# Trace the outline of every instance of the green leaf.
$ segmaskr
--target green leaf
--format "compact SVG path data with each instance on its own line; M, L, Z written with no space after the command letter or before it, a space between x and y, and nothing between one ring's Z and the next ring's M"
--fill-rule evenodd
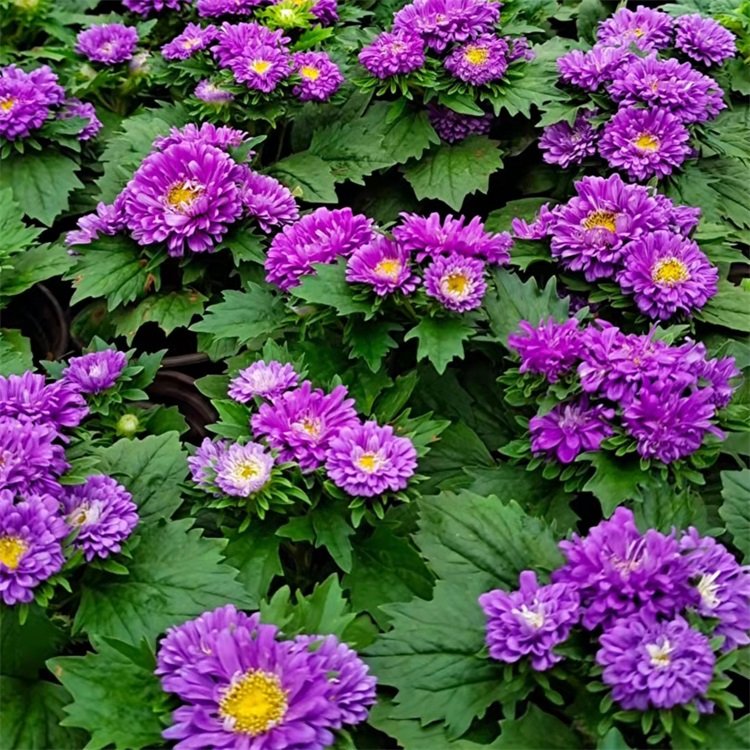
M403 169L406 177L419 200L433 198L443 201L455 210L460 210L466 196L478 191L486 193L489 187L489 176L502 167L502 160L498 142L483 136L471 136L456 144L443 144L431 150L424 158L412 162Z
M271 582L276 575L283 575L283 570L279 555L281 539L275 534L275 530L271 524L254 519L249 527L242 532L229 537L229 542L225 551L227 563L239 571L237 579L244 589L248 598L254 602L255 607L267 595Z
M422 110L407 109L402 115L388 125L382 145L383 149L399 164L405 163L410 159L419 159L422 155L431 145L440 143L440 139L431 124L426 111Z
M40 228L27 226L23 220L23 212L14 198L13 191L9 186L0 190L0 235L3 239L3 243L0 249L0 266L4 265L2 259L31 247L42 232Z
M353 313L369 313L372 307L368 302L355 298L355 288L345 280L346 260L340 260L335 264L314 264L315 273L303 278L301 284L290 291L295 296L310 303L334 308L339 316L347 316Z
M194 316L202 314L207 297L196 291L187 289L168 293L151 295L135 306L121 311L115 316L116 334L125 336L127 343L131 344L140 327L149 322L155 322L167 335L177 328L187 327Z
M210 334L217 339L233 338L246 342L270 336L283 326L285 318L282 299L273 294L269 287L249 282L246 292L232 291L223 291L223 301L208 308L204 318L191 326L190 330Z
M48 666L74 699L65 709L67 716L63 721L64 725L85 729L91 736L85 750L99 750L113 746L118 750L140 750L147 747L162 746L161 732L163 727L157 710L163 705L164 697L158 679L153 672L155 663L149 667L132 660L106 642L100 642L97 653L51 659Z
M121 439L110 446L99 450L100 470L121 482L133 496L133 500L137 505L141 525L153 523L170 517L179 506L181 501L180 484L187 474L186 453L181 447L178 432L168 432L164 434L149 436L143 439Z
M706 322L732 329L736 331L750 332L750 291L734 285L727 281L720 281L717 294L709 300L705 306L696 313L696 317Z
M64 634L37 605L31 605L23 626L19 621L19 610L0 604L0 672L5 676L35 679L47 658L55 655L64 639Z
M587 482L583 489L594 494L600 502L605 517L609 518L617 507L623 502L634 498L638 495L639 486L651 484L651 477L649 473L642 470L637 459L619 458L600 451L591 456L591 464L595 469L595 473Z
M576 29L578 38L593 43L595 40L595 33L598 23L609 15L610 11L605 7L601 0L583 0L579 6L576 22Z
M252 606L240 583L236 582L237 571L223 560L221 552L226 543L221 540L202 538L200 530L190 528L193 522L190 518L142 527L128 565L128 577L92 573L83 579L80 605L75 617L74 628L76 632L84 631L91 636L110 636L131 644L138 644L144 636L151 641L168 627L231 601L239 606Z
M387 320L381 320L368 322L358 318L352 318L346 330L346 339L350 346L352 356L364 359L371 371L376 372L380 370L382 361L388 351L398 346L397 342L389 335L394 331L401 330L401 326Z
M2 707L0 714L0 746L5 750L80 750L86 743L86 738L83 732L59 726L64 717L63 708L71 699L64 687L45 681L29 681L0 675L0 703Z
M315 547L324 546L339 567L345 572L350 572L352 565L352 544L350 538L354 533L346 518L334 505L329 504L316 507L309 515L315 532Z
M0 170L0 188L11 188L16 201L27 216L38 220L46 226L51 226L56 217L68 208L69 194L74 190L85 186L76 175L79 166L71 159L52 150L46 150L41 153L21 156L15 155L3 160L3 164Z
M417 359L421 360L427 358L433 365L438 373L443 373L450 362L456 357L463 358L463 349L464 343L472 334L474 330L472 325L462 318L458 317L446 318L433 318L425 317L403 337L405 341L416 338L418 342Z
M743 469L739 471L721 471L723 503L719 509L719 514L726 524L734 543L747 559L750 555L750 469Z
M556 278L552 277L541 291L535 279L531 278L525 282L516 274L504 269L498 269L494 274L495 287L490 289L485 297L485 305L490 321L490 326L498 341L506 346L508 335L516 331L520 322L525 319L535 326L548 317L562 322L569 317L569 300L558 296Z
M546 197L531 197L510 201L501 208L490 212L484 223L487 231L496 232L507 231L511 231L511 223L514 218L519 218L529 221L534 220L538 214L541 207L546 204L555 203Z
M323 158L307 151L303 151L292 155L277 162L268 170L291 190L302 197L307 203L336 203L338 199L335 189L335 180L330 166Z
M494 750L516 750L520 748L543 748L547 750L574 750L584 747L582 739L566 724L559 719L541 710L535 704L530 704L528 709L524 715L518 719L506 719L501 722L502 731L499 739L491 745Z
M72 267L75 261L61 245L40 244L11 257L5 269L0 272L0 305L4 303L4 298L15 296L30 288L40 282L55 276L61 275Z
M13 329L0 329L0 375L6 376L12 374L22 375L25 371L33 369L33 359L30 341L18 331Z

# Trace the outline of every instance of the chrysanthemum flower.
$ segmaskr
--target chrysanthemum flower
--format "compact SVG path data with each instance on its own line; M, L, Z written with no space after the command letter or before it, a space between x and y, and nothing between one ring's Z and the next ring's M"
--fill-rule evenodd
M268 233L283 225L292 223L299 218L299 208L291 191L274 178L248 170L243 192L243 204L247 213L256 220L262 231Z
M413 444L408 438L396 436L391 426L379 426L374 420L361 424L355 424L344 428L330 441L326 463L326 470L329 477L336 485L354 497L376 497L387 491L396 492L406 487L417 466L417 454Z
M601 156L608 161L610 167L624 169L632 180L646 180L654 176L665 177L682 164L693 152L689 144L690 135L680 119L665 109L639 109L624 106L604 126L599 148Z
M486 641L491 658L507 663L514 663L525 657L530 656L532 668L539 671L547 670L563 659L553 651L554 647L567 639L572 629L580 620L580 601L574 586L562 583L539 586L534 571L526 570L519 575L519 590L509 593L499 589L482 594L478 600L487 618Z
M247 16L252 14L255 8L262 4L262 0L197 0L196 6L199 17L217 17L227 15Z
M122 0L124 6L131 11L145 16L154 13L160 12L166 9L173 10L178 10L190 0Z
M217 461L227 450L229 445L228 441L214 441L205 437L193 456L188 457L187 461L192 480L199 488L211 492L216 492L215 478Z
M660 227L669 229L686 237L696 228L700 220L702 212L699 207L695 207L676 204L665 195L654 192L652 196L659 206L660 210L664 212L667 221L666 226Z
M455 112L449 108L431 104L428 108L428 116L431 124L442 141L449 143L459 142L471 135L480 135L489 133L493 119L492 115L488 113L482 116L465 115Z
M215 40L219 30L211 24L205 27L190 22L181 33L161 48L162 56L168 60L184 60L189 58L197 52L205 49Z
M245 84L248 88L265 93L273 91L279 83L291 75L293 68L291 55L285 50L272 46L259 46L249 49L244 56L234 58L228 66L237 82Z
M573 50L561 56L557 61L557 65L561 80L566 83L588 91L597 91L603 84L611 79L617 69L635 56L627 47L605 47L597 45L587 52L579 50Z
M100 352L94 352L78 357L74 357L69 360L68 365L63 372L63 380L84 393L97 394L113 386L127 365L127 358L124 353L116 350L108 349Z
M62 382L48 383L42 375L28 371L21 375L0 376L0 417L9 417L21 419L40 424L48 424L57 431L63 428L78 426L89 410L84 399L77 390Z
M404 294L409 294L415 290L420 283L420 279L412 270L410 260L410 252L394 241L382 235L376 235L373 240L354 251L347 263L346 277L347 281L370 286L377 295L382 296L399 291Z
M295 223L286 227L274 237L267 254L265 265L267 281L286 291L298 285L302 277L314 273L314 263L333 263L340 257L347 257L357 248L371 241L373 237L372 221L364 215L355 214L348 208L331 210L322 206Z
M602 681L612 688L612 697L623 709L643 711L650 709L666 710L679 706L695 703L699 710L710 712L712 708L708 701L702 700L712 680L715 660L708 637L692 628L681 615L665 622L641 613L617 622L599 638L600 647L596 656L597 663L603 667Z
M385 79L395 75L405 75L421 68L425 62L425 52L424 43L420 37L412 31L406 29L390 32L384 32L377 36L373 42L362 49L358 58L360 63L374 76L381 79Z
M251 442L243 445L236 443L231 445L224 451L220 453L215 465L215 484L226 495L241 497L250 497L265 487L271 476L271 472L274 465L274 458L261 444Z
M42 127L50 112L50 107L62 103L66 93L57 82L57 77L47 65L28 73L13 65L0 69L0 136L10 140L28 137L31 132Z
M661 11L641 6L633 10L622 8L610 17L600 23L596 35L598 44L620 47L629 47L633 45L644 51L660 50L669 46L672 38L674 22L671 16Z
M487 288L484 278L485 265L481 260L455 254L447 256L439 256L424 271L424 286L427 295L437 300L446 309L456 312L465 312L480 307Z
M579 361L583 344L581 332L577 321L574 317L562 323L551 318L541 321L535 328L527 321L520 321L519 332L508 336L508 345L517 351L521 359L520 372L529 372L543 375L551 383L557 382L561 376L570 371Z
M283 364L277 361L258 361L240 371L230 382L228 393L229 397L240 403L247 403L258 397L273 401L283 393L295 387L298 382L298 375L294 368L291 364Z
M548 237L551 232L555 216L552 209L550 209L549 204L544 204L540 208L536 217L533 221L529 222L519 217L514 218L511 223L513 235L517 238L527 240L540 240Z
M82 216L77 223L78 229L68 232L65 239L65 244L69 246L84 244L89 244L102 235L112 236L126 229L126 221L123 209L124 198L118 195L113 204L98 203L95 212Z
M338 91L344 80L340 70L327 53L323 52L298 52L293 55L293 70L299 77L300 81L293 89L293 93L302 101L327 101Z
M736 389L736 385L732 385L731 381L741 374L734 357L721 358L704 360L700 370L700 377L707 381L712 392L712 401L715 406L720 409L725 407L729 404Z
M710 298L716 294L718 287L718 270L701 251L696 243L666 230L660 230L643 236L626 246L623 255L623 270L618 273L617 280L623 291L634 296L637 307L649 317L654 319L667 320L678 312L689 314L703 307Z
M209 104L220 105L226 104L234 100L234 94L218 86L209 80L201 80L194 90L194 95L199 99Z
M686 56L707 66L717 65L732 57L736 54L735 35L711 18L705 18L699 14L689 14L677 17L675 47Z
M219 28L216 44L210 49L221 67L229 68L234 60L247 57L254 49L270 47L283 51L287 50L286 46L291 40L285 36L282 30L273 30L255 22L233 24L225 23Z
M34 596L33 590L41 583L60 571L64 562L61 541L68 533L67 527L58 514L58 502L53 496L42 494L30 494L19 502L15 501L14 492L3 489L0 493L0 597L7 606L31 602Z
M344 386L339 386L329 393L313 388L309 381L305 381L299 388L284 393L271 404L263 404L250 421L256 437L263 437L277 453L280 461L297 461L303 471L312 471L324 464L330 442L344 428L358 423L353 399L347 398L348 392Z
M91 27L77 34L76 51L93 61L109 65L120 63L131 59L138 43L138 31L133 27L128 27L118 23L114 23Z
M586 158L596 155L597 149L597 130L589 123L592 111L585 111L578 114L572 126L564 121L545 127L538 145L543 154L544 161L550 164L558 164L563 168L582 163Z
M199 143L225 150L238 147L244 142L248 134L244 131L227 126L216 126L211 123L204 123L200 126L190 123L181 128L173 127L167 136L160 136L155 139L153 145L154 150L163 151L171 145L186 143ZM250 152L250 156L255 152Z
M121 550L122 542L128 538L139 521L137 507L128 491L109 476L101 475L94 475L87 478L84 484L67 488L67 492L62 501L67 523L70 528L79 531L73 545L83 551L86 560L91 561L96 557L105 558Z
M444 61L444 66L456 79L475 85L482 85L502 79L508 67L509 45L504 38L488 34L485 34L454 48Z

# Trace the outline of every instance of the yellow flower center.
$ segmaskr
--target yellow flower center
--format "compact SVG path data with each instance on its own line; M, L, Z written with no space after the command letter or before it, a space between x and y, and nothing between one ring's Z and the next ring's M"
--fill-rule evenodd
M659 284L672 286L687 281L690 277L687 267L684 263L676 258L672 257L658 261L652 271L652 280Z
M183 181L175 184L170 188L167 194L167 202L172 208L182 211L188 209L201 194L203 189L200 185L187 181Z
M596 210L587 215L582 223L584 228L588 230L595 229L605 229L611 232L616 232L616 224L617 214L613 212L605 210Z
M183 49L189 50L195 48L201 43L201 39L197 37L194 37L183 40L182 45Z
M632 33L637 38L643 37L644 33L645 33L643 29L639 28L635 28Z
M359 468L367 473L371 474L379 470L382 465L382 459L377 453L369 452L364 452L356 461L358 468Z
M397 279L402 269L402 263L397 259L387 259L389 258L379 261L374 269L375 274L380 277L395 280Z
M656 136L644 133L638 136L633 142L633 143L639 150L649 152L654 152L658 150L660 146L660 141Z
M307 417L294 424L294 426L311 437L315 438L319 437L321 430L321 424L319 420Z
M260 468L257 462L249 460L245 460L237 465L233 472L237 478L243 481L246 481L254 478L260 474Z
M300 68L299 72L300 76L306 79L314 81L318 79L320 75L320 71L313 66L305 65Z
M219 704L219 714L223 718L225 727L235 732L256 736L262 734L282 721L287 710L287 694L281 687L279 679L276 675L258 670L250 670L231 684L224 694Z
M673 648L668 639L664 639L663 644L646 644L646 651L648 652L650 659L652 665L658 668L665 668L669 666L671 662L671 655Z
M266 60L253 60L249 65L249 67L252 71L261 75L265 74L271 67L272 63Z
M465 60L472 65L480 65L486 62L489 56L489 50L485 47L471 45L467 48L464 54Z
M8 111L12 109L16 103L16 99L10 96L0 99L0 110L4 111Z
M449 274L441 280L441 288L444 294L456 297L461 297L466 295L470 288L470 281L464 273L458 272L454 272Z
M0 537L0 563L4 565L11 570L17 569L22 558L28 549L28 544L18 537L10 536Z

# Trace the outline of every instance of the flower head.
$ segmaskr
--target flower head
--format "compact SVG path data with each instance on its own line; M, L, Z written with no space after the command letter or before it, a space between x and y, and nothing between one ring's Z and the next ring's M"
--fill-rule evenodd
M543 152L544 161L550 164L558 164L563 168L582 163L586 158L596 155L597 131L590 123L591 111L585 111L578 114L572 126L566 122L560 122L546 127L539 141L539 147Z
M509 45L504 38L488 34L484 34L455 48L445 59L444 66L456 79L475 85L482 85L502 79L509 65Z
M486 640L491 658L508 663L513 663L530 654L532 668L539 671L547 670L563 659L553 651L555 646L565 641L580 618L580 601L574 586L563 583L540 586L533 571L526 570L521 573L519 579L519 590L510 593L497 589L479 596L479 603L487 617Z
M199 143L226 151L232 148L236 148L243 144L247 136L247 132L227 126L216 126L211 123L204 123L200 126L190 123L181 128L173 127L167 136L161 136L154 139L153 147L154 151L165 151L168 147L176 144L193 143ZM252 156L254 152L250 152L249 156Z
M588 91L597 91L603 84L611 79L617 69L635 56L627 47L606 47L597 45L587 52L579 50L573 50L560 57L557 62L558 71L563 82Z
M345 80L340 70L327 53L323 52L298 52L293 55L293 69L299 78L299 82L293 89L293 93L302 101L314 101L321 102L328 101L338 90Z
M191 57L197 52L206 49L216 38L218 31L215 26L209 25L204 27L190 22L181 33L161 48L162 55L168 60L184 60Z
M194 90L194 95L199 99L209 104L218 105L226 104L234 100L234 94L220 87L209 80L201 80Z
M677 17L675 47L686 56L707 66L717 65L732 57L736 54L735 38L734 34L712 19L703 17L699 14L688 14Z
M57 77L48 66L42 66L28 73L13 65L0 69L0 135L8 140L28 137L33 131L42 127L50 112L50 107L61 103L66 93L57 82Z
M71 358L68 363L68 367L63 371L63 380L82 392L95 394L99 393L112 387L127 365L127 358L124 353L116 350L109 349L99 352L94 352L78 357Z
M385 79L395 75L406 75L419 69L425 64L425 53L424 44L421 38L411 31L406 29L380 33L372 43L363 48L358 57L360 63L374 76L381 79Z
M224 23L219 29L216 44L210 49L220 66L225 68L230 67L233 61L239 59L244 59L256 49L269 47L282 51L286 50L290 39L284 36L282 29L274 31L256 22L234 24Z
M109 65L120 63L131 59L138 43L138 33L136 29L117 23L95 26L78 33L75 51L93 61Z
M283 393L298 385L298 375L294 368L291 364L283 364L277 361L258 361L241 371L230 382L228 393L229 397L240 403L247 403L258 397L272 401L276 399Z
M267 93L276 89L280 82L290 76L293 71L292 57L289 52L276 46L266 45L261 45L248 49L244 55L234 58L228 65L238 83L244 83L249 89Z
M204 17L216 17L228 15L244 16L251 15L256 7L262 4L262 0L197 0L196 6L199 16Z
M334 23L339 19L338 6L337 0L316 0L310 10L313 16L320 22L321 26L328 26Z
M456 312L465 312L480 307L487 288L484 278L485 264L479 259L466 257L457 254L446 256L438 256L424 271L424 286L427 295L434 298L446 309Z
M299 218L299 209L295 199L290 190L272 177L249 170L244 186L243 197L243 203L247 213L256 220L262 231L269 233L277 227L294 222Z
M65 239L66 245L71 246L82 244L89 244L102 235L112 236L126 229L126 220L122 209L124 200L121 195L117 197L113 204L98 203L95 212L82 216L77 223L78 229L68 232Z
M63 107L58 114L58 118L64 120L74 118L82 118L87 121L79 133L77 138L81 141L86 141L96 136L103 126L102 122L98 119L95 108L92 104L73 98L65 100Z
M214 482L218 460L228 449L229 443L225 441L213 441L209 438L205 438L193 456L188 457L187 461L193 482L201 489L211 492L216 492L216 487Z
M215 464L215 484L224 493L231 496L244 497L250 497L264 488L269 481L274 463L274 459L261 444L251 442L243 445L236 443L229 446L226 450L221 452Z
M508 337L508 345L517 351L521 359L520 371L541 374L551 383L557 382L561 376L570 371L579 361L583 345L583 341L577 320L573 318L561 323L551 318L541 321L537 328L523 320L519 325L519 332L512 334Z
M190 0L122 0L124 6L133 12L144 16L160 12L166 9L173 10L179 10L182 5Z
M442 141L449 143L459 142L471 135L481 135L489 133L493 119L492 115L488 113L482 116L464 115L442 106L431 104L428 107L428 116L431 124Z
M669 46L672 38L674 23L672 17L662 11L640 6L633 10L622 8L611 16L600 23L597 32L597 42L602 45L628 48L633 45L644 51L660 50Z
M370 286L377 295L384 296L399 291L404 294L409 294L415 290L421 281L413 271L410 262L410 252L394 241L382 235L376 235L373 240L354 251L347 262L346 281Z
M11 417L39 424L46 424L57 430L67 427L76 427L88 413L88 406L77 390L66 383L59 382L47 384L43 375L25 371L23 375L0 376L0 417Z
M708 383L712 393L712 403L719 409L726 407L730 402L737 385L732 385L731 381L740 375L740 371L737 367L734 357L721 358L704 360L701 366L700 376Z

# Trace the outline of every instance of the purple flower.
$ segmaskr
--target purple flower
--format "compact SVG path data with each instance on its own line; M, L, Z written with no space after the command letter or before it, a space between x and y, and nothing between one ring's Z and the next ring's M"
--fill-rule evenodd
M540 207L537 217L530 223L518 217L514 218L511 223L512 232L515 237L526 240L539 240L543 239L549 235L554 221L555 215L549 207L549 204L545 204Z
M685 123L705 122L714 118L725 106L722 90L713 79L696 71L689 63L681 63L674 59L660 60L654 53L646 58L637 58L616 70L607 92L612 99L622 105L632 106L644 103L648 108L662 107Z
M31 494L19 502L14 502L14 492L0 489L0 596L7 606L31 602L34 597L33 590L41 583L60 571L64 562L61 541L68 533L66 525L58 515L58 503L55 498L44 494L39 495Z
M535 54L527 38L523 36L516 37L505 37L510 47L508 58L509 63L521 60L528 62L535 59Z
M311 101L324 102L331 98L345 81L340 69L326 52L298 52L293 55L293 70L299 77L300 81L293 89L293 93L302 101Z
M529 422L532 452L536 455L542 455L549 459L555 459L564 464L572 463L580 453L598 450L603 440L614 433L609 421L614 415L614 410L601 405L591 406L585 397L575 402L559 404L546 414L533 417Z
M478 37L464 44L453 49L444 62L444 66L456 79L475 85L482 85L502 79L508 67L509 46L504 38L487 34Z
M305 381L299 388L284 393L271 404L261 404L259 412L251 417L252 429L257 437L264 437L272 448L278 451L280 461L297 461L303 471L313 471L324 464L330 441L345 428L358 423L353 399L347 398L348 392L344 386L338 386L328 394L319 389L314 389L309 381Z
M125 189L124 208L129 229L134 239L142 245L166 242L170 256L182 257L187 249L193 252L211 251L242 213L242 187L246 172L224 152L217 148L200 142L185 142L169 146L162 152L153 153L144 160Z
M718 270L700 250L696 243L666 230L660 230L643 236L627 245L624 251L623 270L618 273L617 280L623 291L634 295L637 307L650 318L667 320L680 311L689 314L705 305L717 292Z
M509 261L512 238L508 232L490 233L485 230L483 222L476 215L467 225L465 217L448 215L442 219L439 214L435 212L426 217L403 212L400 216L401 222L393 230L393 236L407 250L416 251L416 259L420 262L426 258L436 259L444 255L459 255L469 258L479 257L491 264L502 265Z
M31 132L42 127L50 112L50 106L61 104L66 94L57 82L57 77L47 65L28 73L13 65L0 69L0 135L8 140L28 137Z
M336 22L339 18L337 0L317 0L313 5L310 11L315 18L320 22L321 26L327 26Z
M678 117L663 109L639 109L624 106L605 124L599 146L600 155L609 162L610 167L624 169L632 180L647 180L653 176L662 177L669 175L691 155L692 150L689 144L690 134Z
M464 42L484 33L492 32L500 17L500 3L489 0L415 0L396 13L393 20L393 31L407 31L418 34L429 48L441 53L451 42Z
M136 29L116 23L91 27L78 33L75 51L93 61L109 65L120 63L131 59L138 43L138 34Z
M264 488L270 479L272 469L274 465L274 459L261 444L251 442L243 445L236 443L229 446L226 450L221 452L215 464L215 485L226 495L241 497L250 497Z
M466 312L480 307L487 288L484 278L485 268L484 262L475 258L468 258L458 254L439 256L424 271L424 285L426 294L436 299L446 309L456 312Z
M115 200L113 204L97 203L96 212L82 216L77 223L78 229L68 232L65 239L66 245L71 246L83 244L89 244L95 240L102 234L112 236L126 229L126 220L122 210L124 199L121 194Z
M279 30L273 31L262 25L254 22L234 24L225 23L220 27L216 44L210 49L221 67L229 67L235 59L247 58L249 53L257 48L270 47L283 51L291 40L283 35L283 31Z
M627 48L633 45L644 51L660 50L670 46L674 26L674 22L670 15L660 11L641 6L634 11L623 7L610 17L600 23L597 32L597 42L604 45Z
M712 393L712 403L719 409L726 407L732 399L736 386L731 385L731 380L738 377L741 373L737 367L734 357L704 360L701 367L700 376L707 381Z
M560 57L557 62L558 71L563 82L588 91L597 91L603 84L611 79L617 69L635 56L625 47L603 47L598 45L585 53L580 50L573 50Z
M551 383L557 382L561 376L573 369L580 359L583 342L577 319L573 318L561 323L551 318L542 321L535 328L527 321L521 321L519 325L520 333L511 334L508 338L508 345L517 351L521 359L520 373L530 372L543 375Z
M243 144L247 136L247 132L227 126L216 126L211 123L204 123L200 126L190 123L181 128L172 127L168 136L161 136L156 138L153 144L154 150L163 151L172 145L187 143L201 143L205 145L216 147L225 151L231 148L236 148ZM248 155L252 156L253 152Z
M600 647L596 656L597 663L604 668L602 678L604 683L612 688L612 697L622 708L643 711L653 708L667 709L695 702L700 711L711 711L711 704L701 700L712 682L715 659L708 637L690 627L687 621L680 616L664 623L642 614L636 614L615 624L600 637Z
M181 33L161 48L162 54L166 60L184 60L189 58L198 51L203 50L216 39L219 30L211 24L205 27L190 22Z
M277 361L258 361L241 371L230 382L228 393L229 397L240 403L247 403L258 397L274 401L283 393L297 386L299 377L292 364L283 364Z
M165 9L174 10L179 10L182 5L190 0L122 0L124 6L131 11L145 16L154 13L159 13Z
M187 461L193 482L201 489L211 492L216 492L216 487L214 482L216 471L216 466L220 457L227 451L229 445L228 441L213 441L209 438L205 438L196 451L195 455L188 457Z
M595 127L590 124L589 120L594 113L590 111L582 111L577 116L572 126L564 121L546 127L538 143L538 147L542 150L544 161L550 164L558 164L563 168L582 163L586 158L596 155L597 150L597 132Z
M376 497L387 491L396 492L405 488L417 465L417 454L413 444L408 438L395 436L392 426L379 426L374 420L361 424L355 424L345 427L330 441L326 464L326 470L329 477L336 485L353 497Z
M687 237L698 224L702 213L700 208L681 205L676 205L666 196L655 192L652 196L666 216L667 222L666 228L683 235Z
M395 75L405 75L421 68L425 62L425 53L424 44L421 38L410 30L404 29L391 32L384 32L377 36L373 42L362 49L358 58L360 63L374 76L381 79L385 79Z
M507 663L513 663L530 654L532 668L539 671L547 670L563 659L553 651L555 646L565 641L580 618L580 604L578 594L573 586L563 583L539 586L534 571L526 570L519 575L519 590L509 593L498 589L482 594L478 600L487 618L486 641L491 658Z
M731 32L712 19L703 17L698 14L690 14L678 17L676 23L676 34L675 47L689 58L710 66L720 64L736 54L735 37Z
M193 94L199 99L209 104L220 105L226 104L234 100L234 95L230 92L220 87L208 80L202 80L196 87Z
M262 231L268 233L272 232L273 228L292 223L299 218L299 210L295 199L291 191L274 178L249 170L243 192L243 203L247 213L257 221Z
M600 625L606 630L618 619L639 612L672 616L696 599L690 585L687 563L681 554L677 540L652 529L642 535L636 527L632 511L619 506L610 518L591 528L585 538L573 533L571 541L561 541L559 546L567 562L552 574L553 581L573 585L579 593L583 610L582 624L590 631Z
M199 17L216 17L226 15L251 15L256 7L262 4L262 0L198 0L196 5Z
M333 264L339 257L348 257L357 248L371 241L373 237L372 221L363 215L355 214L348 208L332 210L322 207L303 217L294 224L288 226L275 236L269 248L265 264L267 281L286 291L298 285L302 277L313 274L315 263Z
M78 99L73 98L65 100L63 107L58 114L59 119L64 120L75 118L85 118L87 122L78 134L78 140L83 141L89 140L97 135L103 126L102 122L98 119L95 108L92 104L83 102Z
M84 393L97 394L112 387L120 376L127 365L127 358L124 353L116 350L109 349L99 352L94 352L78 357L74 357L69 360L68 365L63 372L63 380Z
M347 263L346 280L352 283L360 283L371 287L377 295L384 296L398 291L404 294L409 294L415 290L420 283L420 279L412 270L410 262L410 253L398 243L382 235L376 235L373 240L354 251Z
M493 120L492 114L488 113L482 116L476 116L460 114L446 107L430 104L428 108L428 116L431 124L442 141L452 143L461 141L471 135L481 135L489 133Z
M31 372L26 372L22 375L0 376L0 417L12 417L36 423L49 425L57 431L63 428L78 426L89 410L83 397L68 384L58 382L47 385L44 376Z
M292 58L288 51L279 48L275 46L265 45L249 49L244 56L234 58L228 65L238 83L243 83L250 89L266 93L273 91L281 81L287 78L293 72Z
M699 595L697 610L702 616L719 620L714 634L726 637L721 650L728 651L750 644L750 567L739 565L733 555L722 545L710 537L701 537L696 529L691 527L680 540L680 547L688 561L690 576Z
M129 492L109 476L95 475L87 478L84 484L69 488L62 501L67 523L70 528L79 531L73 546L82 550L88 562L96 557L105 558L121 550L121 543L129 537L139 520L137 508Z

